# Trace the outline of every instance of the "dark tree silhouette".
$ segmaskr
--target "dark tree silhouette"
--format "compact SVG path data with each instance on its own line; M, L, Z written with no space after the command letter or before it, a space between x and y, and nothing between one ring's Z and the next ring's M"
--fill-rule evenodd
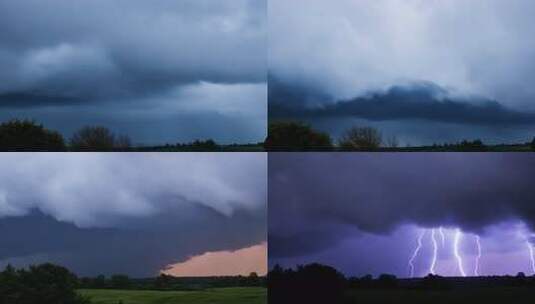
M346 131L339 141L339 145L342 149L347 150L373 150L378 149L381 145L382 141L382 137L381 132L374 128L370 127L352 127Z
M13 120L0 124L0 151L66 151L66 147L62 135L58 132L45 129L42 125L30 120Z
M44 304L86 304L91 302L77 294L75 289L78 283L76 276L70 272L65 268L51 264L43 264L36 266L32 266L27 270L23 269L17 270L10 266L0 273L0 303L5 304L33 304L37 303Z
M343 300L345 290L347 286L345 277L335 269L331 267L318 264L310 264L303 266L299 266L296 271L290 270L284 270L279 266L275 266L268 276L268 293L269 301L273 303L287 304L292 303L338 303Z
M116 137L109 129L101 126L86 126L77 131L71 138L70 142L70 146L73 151L100 151L104 152L117 150L120 151L125 151L130 149L131 143L129 137L123 135L123 136Z
M81 129L74 134L71 139L70 142L71 149L75 151L113 151L115 142L115 137L113 133L108 129L104 127L96 126L86 126Z
M131 286L131 282L129 277L125 275L117 274L116 275L112 275L110 280L111 284L111 286L110 287L114 289L129 289Z
M332 149L332 144L331 139L328 134L314 130L308 125L295 122L279 122L277 123L270 123L268 130L268 135L264 144L265 149L269 151L280 151L293 150L297 151L302 150L328 150Z

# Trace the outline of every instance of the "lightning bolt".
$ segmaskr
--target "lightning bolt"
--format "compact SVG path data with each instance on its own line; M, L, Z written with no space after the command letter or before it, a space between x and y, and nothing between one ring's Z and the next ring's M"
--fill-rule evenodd
M439 233L441 237L442 248L443 247L445 247L445 235L442 227L439 227Z
M417 246L414 251L412 255L409 260L408 264L410 269L410 276L411 278L414 277L414 265L413 263L419 252L422 246L422 241L423 237L425 234L425 230L421 232L417 240Z
M456 229L454 240L454 255L457 260L459 270L460 274L464 277L466 277L466 274L463 267L463 263L461 255L459 253L459 245L462 235L462 231L461 233L460 229Z
M479 235L476 235L476 241L477 249L478 253L476 257L475 264L474 274L475 276L479 276L479 262L482 254L480 253L482 252L481 247L480 239Z
M438 247L438 245L435 236L435 229L432 229L431 232L431 239L433 247L433 254L429 271L429 273L435 275L435 267L437 259Z
M531 266L532 270L532 273L535 274L535 257L533 245L528 241L526 241L526 244L528 248L530 256Z

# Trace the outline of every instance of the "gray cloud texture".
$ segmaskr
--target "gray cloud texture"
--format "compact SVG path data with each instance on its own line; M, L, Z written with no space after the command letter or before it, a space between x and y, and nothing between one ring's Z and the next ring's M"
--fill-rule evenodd
M168 2L164 1L93 1L78 3L62 0L56 0L45 3L41 1L8 1L0 3L2 33L0 37L3 62L1 92L36 91L43 94L85 98L96 96L129 96L137 93L152 94L166 87L202 81L221 83L252 83L265 81L265 53L266 43L264 34L265 12L262 8L263 1L213 1L209 0Z
M266 241L266 155L262 153L246 154L207 153L151 154L90 154L5 154L0 159L3 170L0 176L0 263L15 262L23 265L37 261L52 261L63 264L84 275L121 272L137 276L153 275L167 265L207 251L236 249Z
M219 125L229 124L228 133L234 127L225 120L243 120L255 130L254 134L236 133L233 141L250 141L264 137L266 109L267 19L265 0L249 0L215 1L211 0L151 1L102 0L75 2L65 0L41 1L17 1L7 0L0 4L0 107L20 118L32 118L49 122L50 109L67 108L67 113L53 119L52 124L60 126L65 135L82 126L72 122L72 117L83 120L98 107L98 114L88 120L96 121L101 116L107 116L103 123L115 129L124 129L129 122L140 120L162 121L158 113L146 112L142 115L131 115L131 111L143 111L149 108L164 112L174 120L198 120L207 131L201 132L203 138L211 137L227 141ZM173 135L180 140L193 140L196 134L180 128L168 130L166 135L151 133L152 138L141 134L139 125L136 129L128 128L135 141L150 143L168 141ZM212 86L218 86L220 95L208 102L187 96L192 87L206 95L213 96L214 91ZM203 117L214 113L221 115L216 120ZM4 114L0 119L8 119L14 116Z
M475 95L497 100L507 106L534 110L533 101L535 94L531 80L535 75L535 64L532 59L535 54L535 44L532 37L533 19L531 13L535 8L535 4L528 0L502 1L498 0L480 1L365 0L361 1L344 0L333 2L317 0L299 0L293 1L275 0L268 3L270 42L270 72L284 81L314 87L318 87L340 99L349 99L369 92L416 81L429 81L447 89L456 95Z
M388 234L403 225L413 224L423 227L458 227L468 232L482 232L487 227L505 222L523 221L532 232L535 228L535 211L532 201L535 193L532 186L530 169L535 163L535 156L524 154L419 153L401 154L397 153L375 154L358 153L310 154L287 154L269 155L269 218L270 254L293 256L323 248L351 236L355 236L358 231L376 234Z

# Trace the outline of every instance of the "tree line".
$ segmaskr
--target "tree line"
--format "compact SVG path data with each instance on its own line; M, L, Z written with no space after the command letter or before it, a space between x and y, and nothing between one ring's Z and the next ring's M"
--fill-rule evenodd
M290 122L274 122L269 124L267 137L264 144L266 151L363 151L390 150L404 150L400 146L400 142L396 136L384 137L382 133L379 129L367 126L354 126L347 129L335 142L329 134L314 129L309 125L304 123L288 121ZM424 150L439 151L445 150L450 151L486 151L489 147L482 142L479 138L474 140L465 140L455 143L434 144L427 147L420 147ZM535 138L528 144L531 149L535 151Z
M187 152L208 151L256 150L260 144L251 144L241 145L235 144L222 146L212 139L201 140L197 140L187 143L168 144L160 146L134 147L129 136L125 135L118 135L107 128L102 126L85 126L75 132L69 139L65 139L62 134L56 131L46 128L41 124L31 120L21 120L15 119L0 124L0 151L47 151L62 152L66 151L83 152L91 152L95 151L102 152L119 151L117 152L136 151L144 152L147 151L183 151Z
M210 277L200 278L180 278L162 274L155 278L134 279L122 274L118 274L107 277L102 275L92 278L86 277L80 278L66 268L49 263L31 266L27 268L16 269L10 265L0 272L0 304L90 304L91 300L78 294L77 289L109 289L132 290L174 290L178 291L224 287L263 287L267 285L266 278L253 273L247 276Z
M459 287L462 289L471 288L522 287L535 288L535 275L530 277L521 272L514 276L497 276L466 278L449 278L431 274L423 278L411 279L399 279L393 274L382 274L374 278L371 274L360 277L347 277L333 267L316 263L310 264L297 266L296 269L290 268L285 269L279 265L275 265L268 274L268 294L270 302L280 304L303 303L342 303L351 302L348 290L357 293L361 290L377 289L384 293L389 291L398 289L446 291L455 289Z

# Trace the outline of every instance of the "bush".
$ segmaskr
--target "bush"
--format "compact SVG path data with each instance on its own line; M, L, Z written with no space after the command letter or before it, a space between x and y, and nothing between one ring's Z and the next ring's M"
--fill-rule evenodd
M16 270L9 265L3 272L0 272L0 303L11 304L31 304L35 303L46 304L88 304L90 301L78 295L75 288L77 287L77 279L75 275L70 272L65 268L50 264L44 264L37 266L31 266L29 270Z
M345 277L335 269L331 267L318 264L310 264L303 266L299 266L296 271L283 269L279 266L275 266L273 270L268 275L268 296L270 302L283 304L298 303L340 303L342 302L347 284Z
M130 139L126 136L120 136L116 139L115 135L107 128L99 126L86 126L79 130L71 137L70 146L73 151L100 151L104 152L116 150L126 151L126 150L130 149L131 144Z
M117 275L112 275L110 280L111 282L111 287L114 289L126 289L130 288L131 284L129 277L125 275L115 274Z
M373 150L379 148L382 142L382 136L380 132L376 129L371 127L352 127L346 131L339 141L339 145L342 149L349 150Z
M42 125L29 120L13 120L0 124L0 151L66 151L66 147L62 136L60 133L46 129Z
M265 141L264 146L267 151L283 151L288 150L292 151L307 150L328 150L332 149L332 145L331 138L327 134L314 130L309 126L301 123L291 122L281 122L277 123L270 123L268 130L268 136Z

